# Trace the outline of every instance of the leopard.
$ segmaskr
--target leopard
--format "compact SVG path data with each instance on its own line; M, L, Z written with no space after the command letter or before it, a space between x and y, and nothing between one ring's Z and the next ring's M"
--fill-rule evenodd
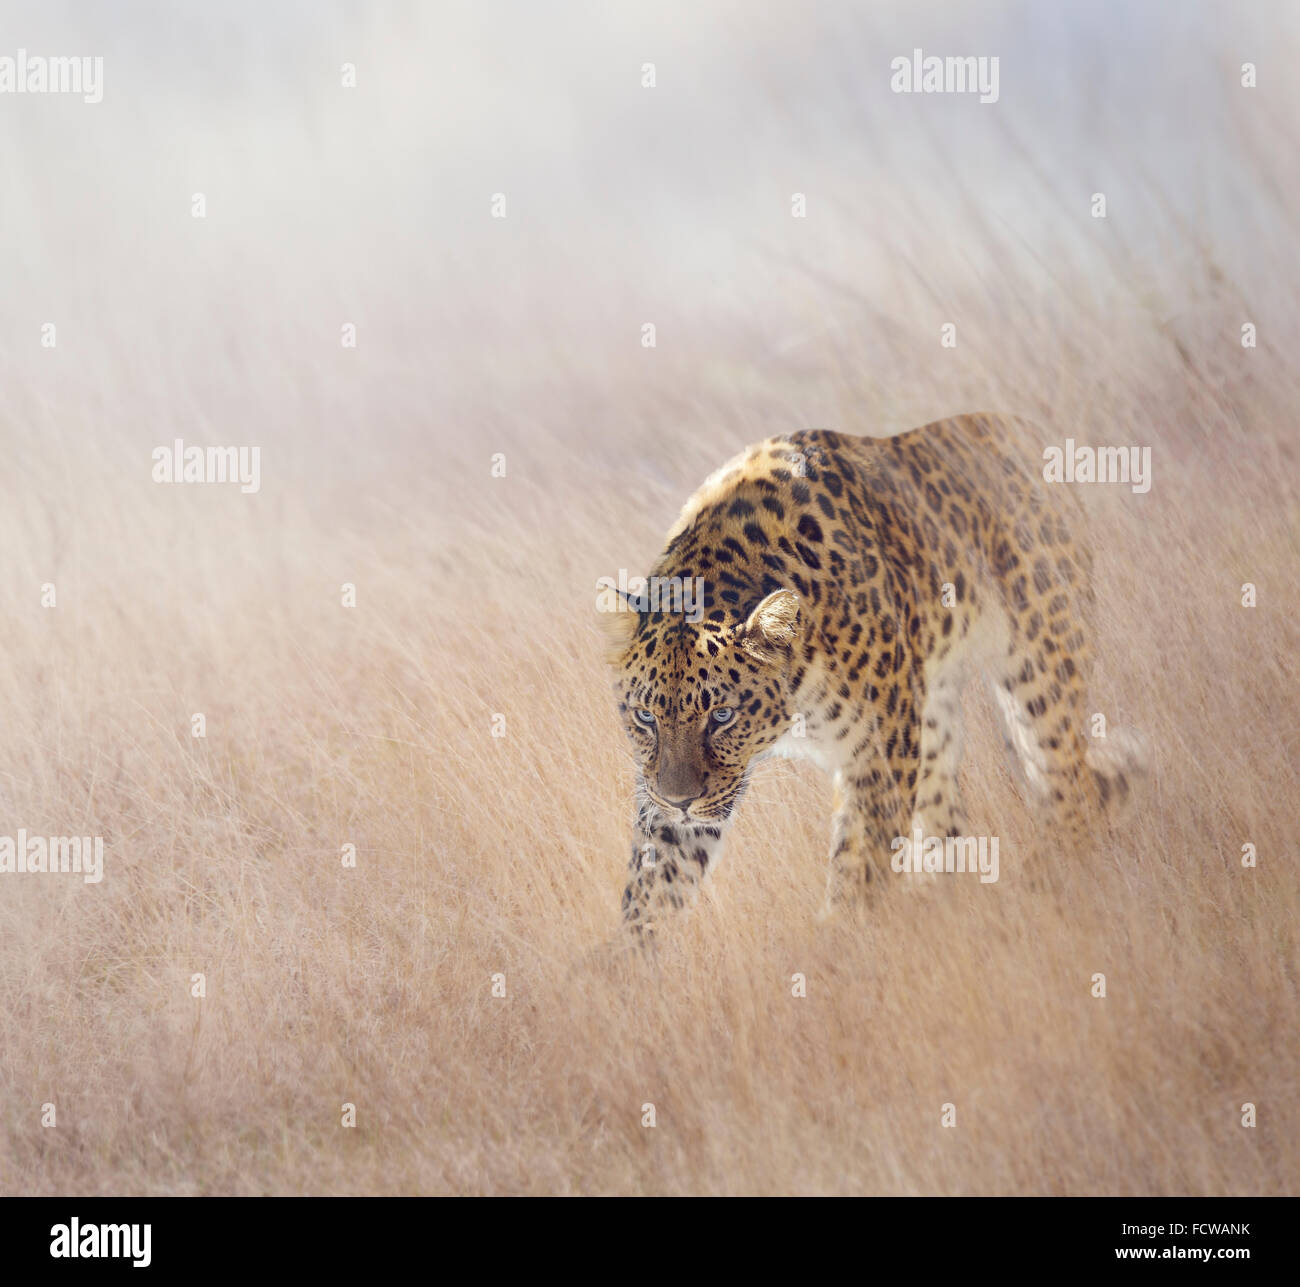
M1019 417L972 412L880 438L809 428L751 445L711 475L685 505L650 573L603 612L617 709L631 746L636 779L632 850L621 906L623 929L646 939L695 901L702 882L717 867L726 833L758 763L776 754L811 760L834 779L830 863L822 917L869 904L898 870L899 838L966 836L969 825L959 789L963 690L979 674L989 685L1020 786L1051 834L1070 844L1088 837L1108 810L1127 799L1143 765L1140 745L1132 740L1104 756L1091 747L1086 704L1094 663L1094 558L1082 534L1082 507L1066 486L1044 480L1039 429ZM682 587L698 587L688 611Z

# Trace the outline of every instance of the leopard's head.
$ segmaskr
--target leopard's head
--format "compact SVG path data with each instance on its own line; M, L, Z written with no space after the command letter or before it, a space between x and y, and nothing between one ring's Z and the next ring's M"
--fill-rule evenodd
M728 817L743 791L751 761L774 744L790 726L795 667L803 621L798 595L782 588L769 594L745 613L715 612L695 623L670 612L638 611L635 601L612 615L610 659L616 668L615 692L639 771L642 798L670 820L718 821Z

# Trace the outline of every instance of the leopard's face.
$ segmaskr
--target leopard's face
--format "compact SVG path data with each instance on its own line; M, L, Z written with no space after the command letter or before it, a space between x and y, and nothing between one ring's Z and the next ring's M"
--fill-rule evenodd
M691 627L677 618L656 616L638 623L634 637L618 659L617 696L645 794L670 820L719 821L729 816L743 792L751 762L770 748L790 727L798 599L789 591L778 591L740 625L706 622Z

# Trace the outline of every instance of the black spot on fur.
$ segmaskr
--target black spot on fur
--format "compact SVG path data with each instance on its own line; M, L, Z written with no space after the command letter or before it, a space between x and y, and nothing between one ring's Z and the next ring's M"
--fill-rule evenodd
M822 529L815 519L809 514L805 514L800 517L797 527L797 532L807 540L814 543L822 543L824 539Z

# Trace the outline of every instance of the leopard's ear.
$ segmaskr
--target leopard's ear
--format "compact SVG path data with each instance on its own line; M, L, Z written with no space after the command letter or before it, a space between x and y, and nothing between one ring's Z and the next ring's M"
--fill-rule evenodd
M619 665L636 632L639 613L645 608L642 599L621 589L611 577L601 577L598 582L596 605L599 623L605 636L605 660L612 665Z
M754 608L746 622L737 633L737 643L758 660L770 663L778 660L790 649L800 632L802 625L799 597L793 591L782 589L771 593Z

